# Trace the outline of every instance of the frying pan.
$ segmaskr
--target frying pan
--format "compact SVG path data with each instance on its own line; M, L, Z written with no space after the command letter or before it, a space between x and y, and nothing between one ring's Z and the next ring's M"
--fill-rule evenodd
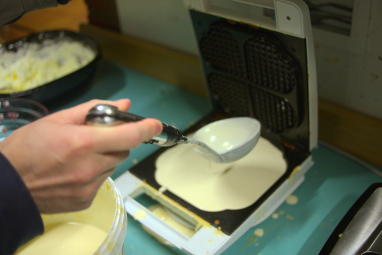
M41 103L46 102L55 98L72 89L75 94L75 90L89 85L95 73L99 61L101 57L100 48L98 44L90 38L86 36L76 32L65 30L52 30L50 31L45 31L38 33L34 33L20 39L4 44L0 44L0 57L7 52L12 51L16 52L27 43L34 43L41 44L47 40L64 41L62 40L76 41L91 49L96 53L94 59L86 65L62 77L34 88L23 91L19 91L14 93L0 93L0 98L9 98L20 97L32 99Z

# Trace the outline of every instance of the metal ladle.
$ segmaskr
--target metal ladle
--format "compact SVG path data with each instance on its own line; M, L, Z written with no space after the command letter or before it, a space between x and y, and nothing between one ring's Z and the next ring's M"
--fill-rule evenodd
M204 157L209 160L218 163L228 163L242 158L252 150L256 144L260 136L260 123L255 119L247 117L240 117L236 118L230 118L210 123L197 131L193 138L188 138L177 128L162 122L163 130L160 135L144 143L149 144L154 144L163 147L172 146L176 144L186 144L192 146L196 152L200 153ZM116 107L105 104L100 104L90 109L86 117L86 123L93 125L104 125L108 126L128 122L140 121L145 118L143 117L126 112L119 111Z

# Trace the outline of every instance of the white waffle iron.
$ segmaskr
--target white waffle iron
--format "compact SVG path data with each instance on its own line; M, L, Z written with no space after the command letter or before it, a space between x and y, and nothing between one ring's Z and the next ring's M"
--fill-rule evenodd
M233 211L229 218L239 219L238 224L216 225L210 214L194 209L180 198L167 191L163 192L153 176L156 157L166 149L161 149L138 164L117 179L116 183L124 198L126 211L132 216L141 211L145 216L138 219L145 227L171 244L190 254L220 254L249 229L270 216L285 199L303 182L305 174L313 164L310 152L317 144L317 103L316 72L313 39L308 8L302 0L184 0L185 6L189 9L199 47L200 57L211 102L216 110L230 116L249 116L257 118L262 124L261 135L283 149L285 158L288 163L288 169L285 175L270 188L259 200L245 210ZM150 196L188 222L197 222L200 227L190 239L160 219L134 198L145 193ZM227 212L214 214L215 219L221 216L223 223Z

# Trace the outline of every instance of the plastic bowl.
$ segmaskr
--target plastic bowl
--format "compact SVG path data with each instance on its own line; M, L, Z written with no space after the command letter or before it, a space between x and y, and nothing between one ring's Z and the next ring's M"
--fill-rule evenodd
M90 207L81 211L65 213L42 215L45 228L45 233L37 237L19 249L19 251L27 250L26 254L39 254L34 252L44 245L44 249L50 250L50 254L80 254L109 255L125 255L124 241L125 241L127 226L127 215L124 207L122 195L109 176L98 191L96 196ZM94 233L77 228L72 229L73 232L61 231L60 226L71 224L83 226L90 225L97 228L103 232L105 237L102 241L92 238ZM80 240L76 240L79 236ZM46 240L50 240L49 244Z
M29 123L45 116L49 114L48 110L45 106L40 103L30 99L20 98L0 98L0 141L4 140L10 133L19 128Z

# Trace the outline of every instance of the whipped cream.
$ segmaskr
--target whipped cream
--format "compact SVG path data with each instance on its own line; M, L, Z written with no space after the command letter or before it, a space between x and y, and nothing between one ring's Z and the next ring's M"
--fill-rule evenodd
M85 46L79 42L67 40L59 41L51 40L47 40L42 43L26 43L15 52L9 51L2 53L0 61L0 93L13 93L31 89L62 77L77 70L91 62L96 57L96 52L90 48Z

